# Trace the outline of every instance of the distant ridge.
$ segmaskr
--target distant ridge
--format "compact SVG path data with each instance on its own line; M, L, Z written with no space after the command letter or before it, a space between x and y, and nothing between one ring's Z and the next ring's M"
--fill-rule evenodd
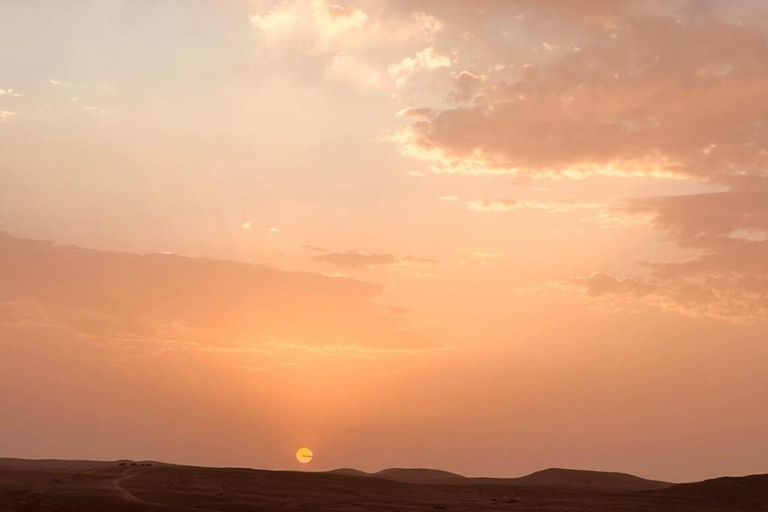
M659 490L671 487L672 483L645 479L633 475L621 473L553 468L540 471L518 478L470 478L458 474L440 470L417 468L392 468L373 473L368 473L348 468L327 472L331 474L359 477L378 478L406 483L443 485L464 484L505 485L532 487L564 487L610 491L628 491Z
M333 470L325 472L325 473L329 474L345 476L362 477L369 477L373 474L368 473L358 470L350 468L341 468L339 469Z
M469 479L461 475L441 470L417 468L390 468L374 473L372 476L389 480L411 483L460 483L465 482Z
M461 475L445 471L439 470L419 468L390 468L374 473L369 473L354 469L348 468L343 468L326 472L328 474L347 476L376 478L407 483L435 484L454 483L459 483L469 480Z
M506 479L478 478L472 480L479 483L504 483L522 486L536 486L573 487L617 491L657 490L667 488L673 485L673 483L645 479L634 475L622 473L556 468L545 469L523 477Z

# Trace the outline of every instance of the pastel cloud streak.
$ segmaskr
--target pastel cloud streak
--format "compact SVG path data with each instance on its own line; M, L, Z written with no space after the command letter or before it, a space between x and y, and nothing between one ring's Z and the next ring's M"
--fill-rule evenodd
M152 344L176 344L216 351L261 352L275 344L290 346L370 347L380 349L427 348L435 346L423 335L400 328L393 318L379 313L374 301L380 291L377 287L350 279L326 277L318 274L281 271L265 267L163 254L137 255L96 251L67 247L0 234L0 272L6 277L0 292L0 304L5 322L61 325L84 334L130 338ZM301 317L301 323L290 320Z
M424 265L431 266L437 264L437 261L429 258L408 257L399 257L389 254L373 254L360 251L349 251L345 252L330 252L312 257L315 261L354 268L393 266Z

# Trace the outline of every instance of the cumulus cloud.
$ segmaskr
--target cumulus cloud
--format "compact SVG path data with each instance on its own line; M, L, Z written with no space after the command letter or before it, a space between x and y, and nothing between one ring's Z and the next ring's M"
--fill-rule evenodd
M729 321L758 321L768 318L768 196L766 182L768 131L768 27L764 3L687 0L641 2L601 0L565 2L479 0L471 3L443 3L434 11L451 28L468 34L458 56L475 52L483 58L452 62L453 67L473 65L454 76L453 90L441 106L413 106L399 112L409 125L388 137L404 156L421 161L434 174L511 175L526 178L586 179L597 176L667 178L695 183L695 190L714 185L721 191L715 193L629 199L611 206L583 200L471 200L464 203L469 210L483 212L601 210L600 216L642 229L644 225L680 249L675 259L641 262L641 275L628 278L600 272L569 282L594 300L633 307L640 303L693 316L707 316ZM511 33L479 39L475 36L492 16L526 28L537 27L537 36L525 39L526 51L516 51ZM402 10L426 4L393 0ZM642 187L655 187L646 180Z
M304 45L308 50L316 52L333 51L357 46L364 34L363 30L369 22L368 15L362 10L353 6L340 6L325 0L298 0L279 3L264 15L250 15L250 21L259 31L267 47L276 47L290 43Z
M264 47L273 50L288 50L321 54L405 44L414 40L430 41L445 28L442 21L433 15L417 10L402 12L387 13L387 9L376 8L373 13L353 4L340 5L328 0L286 0L275 5L266 12L249 15L250 22L256 30Z
M412 40L430 43L443 28L443 23L433 15L420 11L401 13L368 3L365 9L352 4L337 4L329 0L287 0L262 13L250 15L250 21L257 33L259 42L258 54L279 66L294 66L304 74L310 69L322 68L324 79L347 86L360 92L377 90L407 82L407 77L421 69L431 69L450 65L450 60L430 47L387 68L392 59L391 54L404 53Z
M429 71L441 68L449 68L453 65L450 57L437 51L434 47L429 47L417 53L414 57L405 57L401 62L389 66L388 71L394 80L397 88L404 87L411 76L419 70L425 70Z
M471 101L475 96L483 83L488 78L484 75L479 75L466 71L462 71L455 77L455 91L452 93L451 98L455 103L465 103Z
M15 116L15 112L12 111L0 110L0 123L2 123L6 122Z
M137 342L221 351L261 351L271 344L366 347L384 349L423 348L433 346L424 336L401 328L391 316L381 315L374 301L380 292L377 287L347 278L333 278L317 274L282 271L267 267L192 258L168 254L138 255L95 251L18 238L0 233L0 274L4 276L0 292L0 323L19 325L47 325L105 339L129 339Z
M614 32L596 31L581 47L530 66L519 66L513 78L491 71L484 83L465 75L454 96L457 101L473 98L472 103L446 108L430 118L416 121L393 138L403 154L432 163L434 171L470 174L523 174L533 176L580 177L595 175L675 177L712 181L747 173L758 173L768 165L768 156L763 149L768 139L768 95L764 94L768 76L768 39L763 28L719 22L685 25L672 18L641 16L616 19Z
M416 26L420 28L427 40L434 38L437 34L443 30L444 26L441 20L432 15L422 12L416 12L411 15L412 19L416 22Z
M636 2L593 0L566 2L480 0L471 4L442 3L437 15L468 30L467 45L475 44L490 61L477 72L456 73L452 90L442 107L410 107L399 114L410 123L390 137L403 155L423 162L435 174L514 175L524 178L584 179L597 176L668 178L719 187L715 193L629 199L611 206L582 200L475 200L464 203L469 210L488 213L527 210L558 212L597 209L602 217L641 229L643 225L679 247L679 255L671 260L641 262L641 276L628 278L600 272L569 282L593 300L633 308L639 303L692 316L706 316L729 321L760 321L768 318L768 150L768 27L764 3L690 0ZM481 42L471 36L493 15L527 27L537 27L539 39L529 38L527 52L501 51L503 44L492 36Z

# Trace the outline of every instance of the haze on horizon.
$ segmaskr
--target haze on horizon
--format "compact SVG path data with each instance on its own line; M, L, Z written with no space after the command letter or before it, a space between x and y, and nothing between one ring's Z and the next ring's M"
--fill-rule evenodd
M768 6L764 0L283 0L181 1L74 0L69 2L0 0L0 455L25 458L148 459L202 465L297 469L296 450L306 445L314 452L310 470L433 467L466 475L515 476L550 467L620 471L671 482L768 472Z

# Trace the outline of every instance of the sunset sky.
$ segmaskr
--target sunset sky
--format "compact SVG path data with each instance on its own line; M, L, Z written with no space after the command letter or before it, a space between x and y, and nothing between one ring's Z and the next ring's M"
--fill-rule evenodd
M303 469L433 467L474 476L515 476L550 467L621 471L673 482L768 471L768 37L768 1L759 0L76 0L65 2L0 0L0 457L155 460L204 465L297 469L296 448L310 446L315 459Z

